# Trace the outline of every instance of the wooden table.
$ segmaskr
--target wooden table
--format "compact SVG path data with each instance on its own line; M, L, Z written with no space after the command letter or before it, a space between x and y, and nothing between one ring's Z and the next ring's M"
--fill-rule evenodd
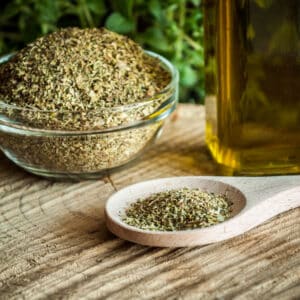
M217 173L217 167L210 158L204 145L204 110L201 106L181 105L168 124L160 140L136 163L101 180L72 183L53 182L28 174L12 164L0 154L0 299L38 299L42 298L53 299L69 298L76 299L92 299L96 298L119 299L233 299L300 299L300 209L290 211L251 231L244 235L225 242L199 247L175 249L167 248L152 248L138 245L118 239L106 230L104 223L103 210L106 199L116 190L135 182L153 178L183 175L208 175Z

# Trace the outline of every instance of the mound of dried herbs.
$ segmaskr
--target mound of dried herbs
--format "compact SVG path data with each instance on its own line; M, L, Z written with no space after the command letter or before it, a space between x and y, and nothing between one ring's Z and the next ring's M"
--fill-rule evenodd
M40 38L17 53L6 63L0 66L0 97L3 102L19 107L53 112L52 119L44 113L39 115L44 121L44 127L71 129L79 129L93 127L113 126L114 124L105 113L105 108L112 108L124 105L132 104L153 96L162 90L170 81L170 74L159 63L157 59L147 55L139 45L125 36L109 31L104 28L98 29L88 29L66 28ZM27 117L39 123L37 114L33 115L28 113ZM71 120L62 115L71 113L79 115ZM92 114L89 119L98 119L87 121L84 114ZM119 120L115 120L115 124L119 125ZM115 119L122 118L116 114ZM146 109L145 114L150 113ZM123 117L124 121L129 121Z
M125 210L125 214L122 216L122 220L129 225L145 230L162 231L173 231L200 228L206 227L217 224L224 221L229 218L232 204L225 195L206 192L198 189L181 188L183 189L165 191L152 194L133 203Z
M0 66L0 100L11 107L1 107L1 113L23 125L41 129L82 131L104 129L131 123L145 118L155 111L164 101L170 97L172 92L159 94L170 82L172 76L161 64L158 59L146 54L138 44L126 37L104 29L89 29L65 28L38 39L17 53L7 62ZM156 133L162 123L157 123L149 126L112 134L84 136L24 136L12 134L0 135L1 147L11 149L15 156L23 157L21 163L41 167L57 172L95 172L117 166L126 162L146 145ZM153 99L148 102L144 99ZM12 106L19 108L13 110Z

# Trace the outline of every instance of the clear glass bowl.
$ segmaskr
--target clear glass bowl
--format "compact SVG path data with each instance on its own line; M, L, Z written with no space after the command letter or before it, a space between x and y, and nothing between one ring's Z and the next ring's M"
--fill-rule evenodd
M132 160L144 151L146 147L154 141L161 131L165 120L176 107L178 96L178 73L176 69L168 60L157 54L147 51L148 54L158 58L163 67L171 73L171 80L168 86L154 96L133 104L98 110L81 112L67 111L47 111L13 106L0 101L0 148L11 161L28 171L37 175L53 178L66 178L78 180L99 178L109 170L116 169ZM0 58L0 63L5 63L12 55L8 55Z

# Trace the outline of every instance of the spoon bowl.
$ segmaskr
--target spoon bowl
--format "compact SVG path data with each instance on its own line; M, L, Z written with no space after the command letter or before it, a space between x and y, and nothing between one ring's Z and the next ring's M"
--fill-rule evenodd
M108 229L113 233L123 239L140 244L151 246L166 247L182 247L199 245L203 245L227 239L243 233L248 230L260 224L270 218L284 211L300 206L300 189L299 182L300 176L249 177L187 176L189 177L180 177L157 179L138 183L127 187L119 191L110 197L106 204L105 210L106 222ZM212 192L218 194L225 194L232 203L233 203L230 218L223 222L209 227L177 231L153 231L140 229L126 224L121 220L126 208L132 203L151 194L168 190L184 188L184 187L192 189L199 188L206 192Z

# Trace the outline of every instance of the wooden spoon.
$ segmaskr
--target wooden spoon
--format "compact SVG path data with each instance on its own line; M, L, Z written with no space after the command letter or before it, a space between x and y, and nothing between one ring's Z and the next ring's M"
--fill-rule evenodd
M111 232L123 239L144 245L163 247L182 247L208 244L228 239L241 234L258 225L278 214L283 212L300 206L300 176L248 177L220 177L212 176L208 177L196 176L180 177L158 179L139 183L129 186L112 195L106 203L105 213L107 226ZM221 223L206 228L167 232L163 231L154 231L144 230L125 224L120 217L129 204L135 201L139 198L145 197L150 194L172 189L184 188L182 187L195 188L200 188L204 191L226 194L233 203L233 207L231 217L227 220Z

